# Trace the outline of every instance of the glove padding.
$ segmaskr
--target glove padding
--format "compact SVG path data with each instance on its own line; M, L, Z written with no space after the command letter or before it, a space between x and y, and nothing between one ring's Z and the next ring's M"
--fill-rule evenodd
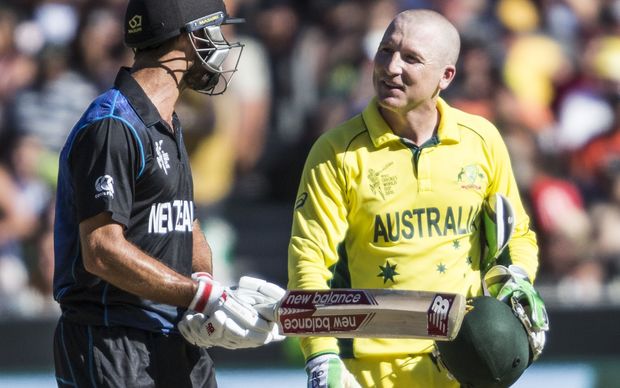
M253 306L258 312L261 318L265 319L272 327L273 341L281 341L287 337L279 334L278 327L276 323L275 311L277 307L277 303L283 298L286 293L284 289L273 283L268 282L264 280L247 276L245 276L240 279L238 286L231 288L230 292L238 299Z
M221 346L230 349L248 348L260 346L273 341L279 341L285 337L278 335L277 326L270 322L259 316L252 304L247 302L248 298L244 300L237 297L231 289L225 289L208 274L204 273L195 273L191 277L199 283L198 290L189 308L178 325L179 330L189 343L203 347Z
M272 342L281 340L281 336L277 333L277 327L271 326L271 330L266 330L249 325L240 324L229 317L223 310L216 310L210 317L200 313L186 312L178 326L179 331L188 342L198 346L207 348L215 346L223 347L229 349L236 349L258 347ZM263 326L270 327L267 322L259 318L262 323L258 326Z
M546 336L545 332L549 330L549 320L543 300L533 286L527 274L521 267L514 265L507 267L500 265L496 265L489 270L484 277L484 284L490 295L510 305L518 319L521 321L527 332L531 350L532 350L533 360L536 360L542 352L546 341Z
M285 295L286 291L277 285L264 280L247 276L240 277L239 285L231 288L232 293L239 299L245 301L251 305L277 303Z
M354 376L347 370L344 364L337 354L333 353L325 353L312 358L307 362L305 367L308 377L307 388L362 388Z

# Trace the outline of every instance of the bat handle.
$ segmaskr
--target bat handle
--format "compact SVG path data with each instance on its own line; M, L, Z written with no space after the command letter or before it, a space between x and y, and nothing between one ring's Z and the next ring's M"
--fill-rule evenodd
M279 303L265 303L263 304L257 304L253 306L260 315L267 320L276 322L278 318L278 309Z

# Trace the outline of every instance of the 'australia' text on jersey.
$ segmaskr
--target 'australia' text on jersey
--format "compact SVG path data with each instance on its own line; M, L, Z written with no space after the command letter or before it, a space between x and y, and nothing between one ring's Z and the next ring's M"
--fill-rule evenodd
M192 201L182 200L175 200L170 202L152 204L149 216L148 229L148 233L152 233L163 234L175 231L180 232L192 232L193 214L194 206Z
M391 213L375 215L374 230L374 243L378 242L380 239L386 242L396 242L402 238L407 239L412 239L417 233L417 237L422 237L445 236L450 234L455 236L470 233L479 208L470 207L466 209L461 206L453 208L449 205L444 213L436 207L413 209L408 209Z

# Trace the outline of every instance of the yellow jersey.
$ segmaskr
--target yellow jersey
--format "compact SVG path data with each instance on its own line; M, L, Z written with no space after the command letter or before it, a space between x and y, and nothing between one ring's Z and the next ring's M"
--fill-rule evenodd
M473 296L482 294L479 264L481 253L481 204L490 194L501 193L511 201L516 215L516 228L507 250L513 263L522 266L533 280L538 266L538 251L535 234L529 227L529 219L523 207L513 173L507 149L496 127L485 119L453 108L440 98L437 102L440 119L436 136L420 147L394 134L379 112L374 98L362 113L322 135L313 146L306 161L295 204L292 231L288 252L289 289L360 288L387 288L453 292ZM432 341L413 339L367 339L341 340L311 337L302 339L302 349L306 357L326 351L340 352L343 357L373 357L418 354L432 351Z

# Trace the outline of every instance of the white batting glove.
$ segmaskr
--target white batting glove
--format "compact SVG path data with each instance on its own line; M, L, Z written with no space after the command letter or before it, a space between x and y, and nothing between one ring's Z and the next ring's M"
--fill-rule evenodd
M219 346L232 349L255 347L266 344L274 340L274 333L280 339L275 327L258 315L252 305L238 298L228 291L218 282L214 281L208 273L195 273L191 277L198 282L198 289L187 311L178 325L179 331L190 343L204 347Z
M283 298L286 293L284 289L273 283L268 282L262 279L246 276L240 278L238 286L231 288L230 292L237 298L249 304L255 308L263 319L268 320L273 337L272 341L277 342L285 339L286 337L279 334L279 330L275 320L275 309L270 309L274 314L263 314L262 312L266 306L272 306L275 308L276 304ZM262 310L258 310L258 306L262 306Z
M353 375L349 372L344 364L337 354L331 353L325 353L308 360L305 367L308 377L307 388L361 388L361 386L357 381Z
M285 295L286 291L277 285L258 278L244 276L240 278L238 287L232 287L233 294L242 300L252 305L275 303L279 301Z
M179 330L186 340L191 343L198 346L208 348L216 346L231 349L251 348L261 346L269 343L274 340L274 333L261 330L248 329L244 328L231 319L221 310L216 310L210 318L201 313L186 313L181 321L178 325Z

